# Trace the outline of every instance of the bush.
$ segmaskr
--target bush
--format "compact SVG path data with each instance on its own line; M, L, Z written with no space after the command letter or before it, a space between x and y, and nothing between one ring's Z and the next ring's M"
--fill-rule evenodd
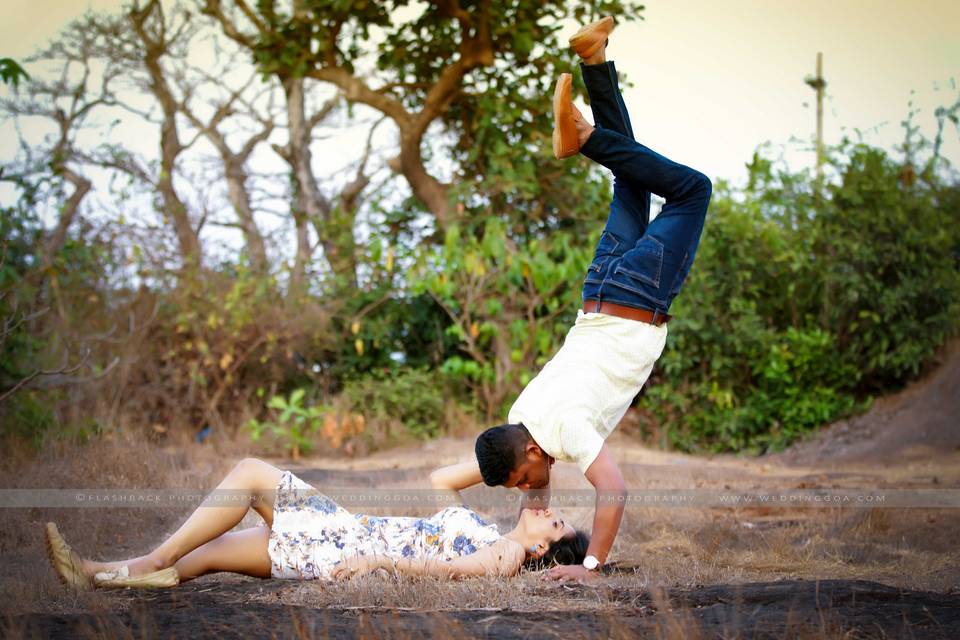
M831 187L830 203L815 220L816 255L828 258L820 272L823 300L818 310L821 324L836 332L838 349L861 373L861 388L868 390L888 389L917 374L955 326L958 310L958 271L952 256L957 213L939 203L937 185L919 181L907 184L902 181L903 168L879 149L856 145L849 151L849 159L837 167L841 174L841 183Z
M34 201L26 195L16 206L0 209L0 371L0 436L10 436L30 442L37 449L50 439L86 439L102 432L105 426L85 410L83 382L100 374L112 357L102 345L117 334L117 324L108 316L110 299L106 285L107 275L115 266L109 242L93 234L83 237L90 229L81 226L80 237L68 237L59 252L48 261L43 256L43 230Z
M443 427L444 390L435 373L425 369L401 368L394 370L383 370L346 382L342 394L344 401L351 410L364 416L369 432L381 432L388 441L398 437L397 427L403 428L403 432L419 438L427 438L439 435Z
M642 396L641 406L657 418L665 431L664 443L686 450L759 451L779 449L807 431L862 407L872 393L893 389L916 375L957 325L960 278L953 253L956 245L954 212L943 206L960 188L946 189L935 176L909 183L902 181L903 169L880 149L846 143L833 150L832 164L839 178L818 196L816 180L804 173L776 172L771 162L755 155L747 188L737 195L724 185L716 189L695 268L671 311L677 317L669 326L670 337L656 376Z
M513 239L499 219L493 218L480 230L448 229L443 246L425 246L417 257L417 268L412 275L413 291L429 293L451 319L445 333L455 339L460 352L447 357L441 367L442 373L455 384L470 390L489 421L501 420L518 392L556 352L576 315L582 281L600 230L596 228L593 234L580 234L567 230L558 230L543 238Z

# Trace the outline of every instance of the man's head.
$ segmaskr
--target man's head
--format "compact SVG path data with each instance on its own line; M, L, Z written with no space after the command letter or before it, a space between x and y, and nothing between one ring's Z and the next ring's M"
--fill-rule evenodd
M541 449L522 424L506 424L487 429L477 437L475 448L476 456L484 482L488 486L516 487L520 489L538 489L548 486L550 467L555 460Z

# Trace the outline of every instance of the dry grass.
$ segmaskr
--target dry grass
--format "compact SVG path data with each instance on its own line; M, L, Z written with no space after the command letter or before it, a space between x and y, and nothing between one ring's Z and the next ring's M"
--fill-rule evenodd
M105 507L101 508L33 508L8 512L0 528L0 555L4 570L0 586L0 602L20 612L37 610L68 611L95 609L111 605L104 593L74 594L62 588L46 561L42 533L43 522L56 521L79 552L90 557L111 559L137 556L149 551L165 536L170 535L189 513L190 508L172 507L143 508ZM123 488L212 488L229 469L235 459L232 452L202 446L161 448L115 436L83 446L63 443L51 447L38 457L13 448L0 469L0 488L96 488L100 489ZM250 515L250 524L257 521Z
M475 579L462 582L371 576L342 583L286 583L259 593L254 584L271 584L237 576L206 576L193 583L201 586L234 585L243 588L244 602L318 609L437 611L441 612L508 611L539 615L551 612L579 612L612 619L604 635L617 638L616 616L655 616L655 637L706 637L692 611L671 603L663 589L795 579L867 579L905 588L938 592L960 591L960 554L953 540L960 529L960 514L950 510L890 509L800 509L786 510L645 508L628 510L612 557L623 559L619 572L585 587L554 584L528 573L514 579ZM0 584L0 614L93 612L103 620L90 630L90 637L112 637L118 630L110 617L125 613L147 615L131 609L132 598L113 592L73 593L63 589L46 563L40 531L43 521L55 520L79 552L103 559L130 557L145 553L183 522L191 507L170 508L34 509L9 512L0 528L0 553L4 569ZM7 488L47 487L110 488L212 488L244 452L192 445L165 448L119 439L83 446L63 446L34 459L12 450L0 470L0 486ZM820 621L798 620L791 627L790 637L857 638L842 622L825 616ZM503 507L483 514L504 526L515 520L515 507ZM583 478L567 471L554 479L559 489L582 487ZM589 530L590 509L567 510L568 519ZM718 474L708 482L723 486L739 474ZM393 486L425 486L425 476L397 483ZM447 620L444 636L457 637L457 623ZM255 525L259 518L251 513L239 528ZM645 486L645 477L627 477L632 486ZM473 637L470 628L463 627L463 637ZM578 637L574 628L563 637ZM14 628L4 635L19 635Z

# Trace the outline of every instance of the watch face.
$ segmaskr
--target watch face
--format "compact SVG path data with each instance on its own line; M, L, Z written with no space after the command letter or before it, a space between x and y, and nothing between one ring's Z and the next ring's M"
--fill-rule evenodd
M594 570L599 566L599 562L597 558L593 556L588 556L583 560L583 565L586 569L590 570Z

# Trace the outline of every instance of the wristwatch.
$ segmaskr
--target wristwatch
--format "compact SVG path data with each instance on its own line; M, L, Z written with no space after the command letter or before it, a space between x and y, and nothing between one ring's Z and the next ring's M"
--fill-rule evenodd
M599 560L594 556L588 555L584 558L583 563L584 568L590 571L596 570L600 564Z

